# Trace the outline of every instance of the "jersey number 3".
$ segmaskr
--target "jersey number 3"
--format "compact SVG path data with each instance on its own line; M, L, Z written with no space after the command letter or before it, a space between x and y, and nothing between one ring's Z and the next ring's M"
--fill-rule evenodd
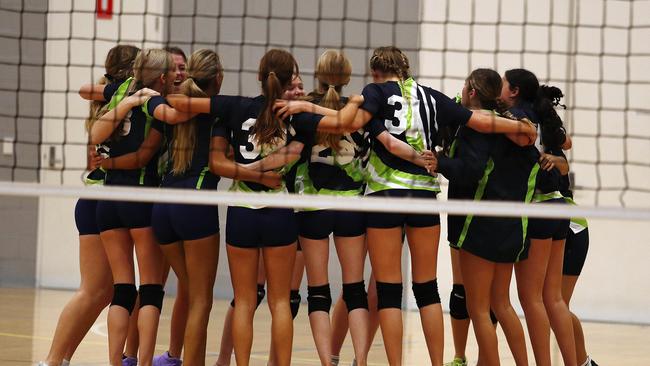
M407 115L408 111L407 102L402 96L393 95L387 99L387 104L395 107L393 118L385 120L385 125L389 133L393 135L400 135L406 131L407 127ZM398 110L397 105L400 105Z
M251 127L256 123L256 119L252 118L247 119L242 125L242 130L248 132L248 140L247 144L240 146L240 154L246 159L250 160L254 160L260 155L261 151L255 142L254 137L250 132Z

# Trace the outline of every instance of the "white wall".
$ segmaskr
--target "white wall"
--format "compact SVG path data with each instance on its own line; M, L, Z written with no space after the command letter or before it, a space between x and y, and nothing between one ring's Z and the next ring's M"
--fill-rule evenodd
M510 68L523 67L534 71L540 80L559 87L565 92L568 109L564 114L565 122L574 139L573 149L569 154L577 188L576 200L579 204L650 207L650 195L634 189L649 189L650 117L647 100L650 95L647 67L649 60L647 38L649 21L641 13L648 14L650 1L625 1L579 0L565 1L541 0L423 0L419 81L453 96L461 91L465 77L476 67L491 67L502 73ZM578 283L572 306L585 319L650 323L650 269L647 263L650 251L643 229L648 222L625 222L609 220L590 220L590 249L584 271ZM441 294L446 300L451 287L451 271L448 250L443 239L438 263ZM639 28L625 29L631 23ZM511 299L517 299L514 290Z

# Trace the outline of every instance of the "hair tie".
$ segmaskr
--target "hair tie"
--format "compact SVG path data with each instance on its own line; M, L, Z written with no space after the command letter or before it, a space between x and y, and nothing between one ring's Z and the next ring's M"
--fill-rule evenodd
M336 86L331 84L327 86L329 87L327 88L331 89L335 89Z
M273 71L270 71L268 74L268 76L274 75L275 77L276 75L277 74Z

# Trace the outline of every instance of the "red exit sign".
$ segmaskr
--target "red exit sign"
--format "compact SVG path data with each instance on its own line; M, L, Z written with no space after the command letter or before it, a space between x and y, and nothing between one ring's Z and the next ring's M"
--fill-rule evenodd
M96 3L96 17L100 19L110 19L112 18L113 10L113 0L97 0Z

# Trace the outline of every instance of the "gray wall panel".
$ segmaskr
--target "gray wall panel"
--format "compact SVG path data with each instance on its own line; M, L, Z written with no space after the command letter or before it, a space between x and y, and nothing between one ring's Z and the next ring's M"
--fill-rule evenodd
M3 50L0 61L11 64L0 67L0 109L4 115L17 115L17 117L0 117L0 140L7 138L14 139L13 150L14 156L0 154L0 180L9 180L29 182L37 181L39 163L40 119L42 112L42 93L44 86L43 74L44 54L43 50L47 26L45 12L47 8L47 0L31 0L27 1L0 1L0 46ZM35 282L38 217L38 198L0 197L0 204L0 250L0 286L8 287L19 286L34 286ZM21 34L25 37L34 38L29 40L19 38Z

